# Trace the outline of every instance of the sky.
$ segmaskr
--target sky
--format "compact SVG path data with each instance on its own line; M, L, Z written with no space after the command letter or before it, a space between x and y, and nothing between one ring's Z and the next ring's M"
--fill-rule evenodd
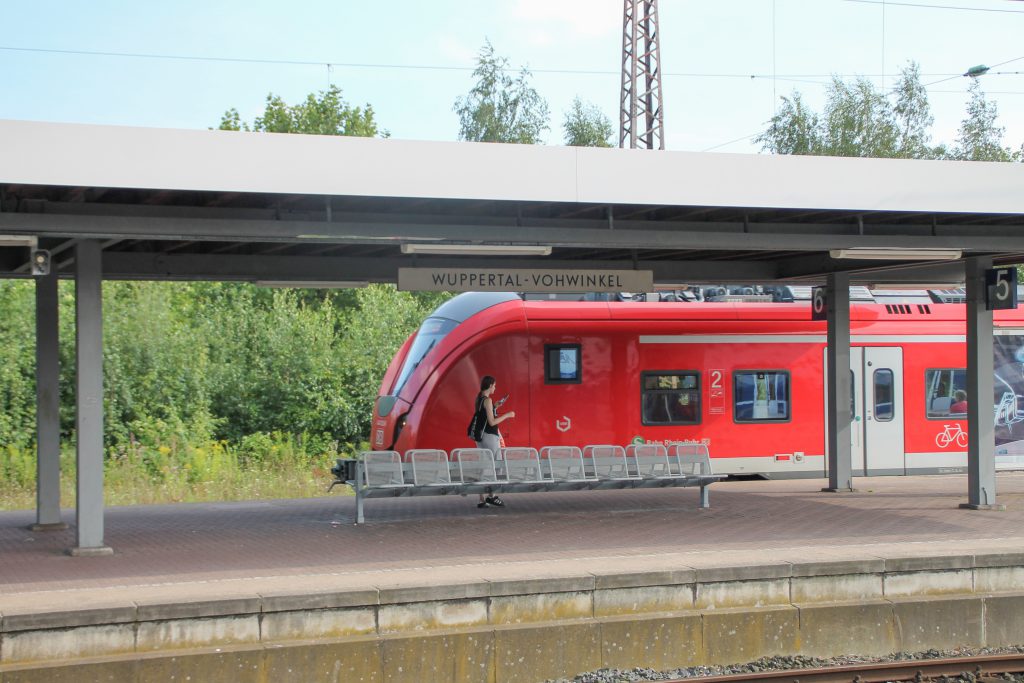
M309 0L277 1L179 0L159 3L134 0L0 0L0 118L190 129L216 127L227 108L236 107L247 122L259 115L270 92L293 104L334 83L351 105L372 104L379 126L398 139L456 140L459 122L452 105L473 86L472 69L485 39L516 68L526 67L552 113L546 144L562 144L564 116L576 96L599 107L618 131L622 0L374 0ZM763 130L783 97L797 91L819 112L830 75L867 77L884 90L891 88L902 66L918 62L934 114L933 142L953 143L965 110L970 79L959 75L978 63L993 67L981 80L988 99L997 103L1005 144L1017 150L1024 141L1024 0L661 0L659 7L666 149L674 150L755 153L760 147L750 139ZM189 59L121 55L185 56Z

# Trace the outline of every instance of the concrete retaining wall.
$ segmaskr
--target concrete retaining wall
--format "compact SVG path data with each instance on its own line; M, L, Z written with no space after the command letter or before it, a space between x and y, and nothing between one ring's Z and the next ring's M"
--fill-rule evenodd
M376 683L411 681L532 683L602 667L672 667L743 662L778 653L829 656L846 653L871 654L941 648L1024 644L1024 553L707 568L682 568L670 572L601 574L523 581L500 581L317 594L255 596L251 598L168 605L140 603L109 608L0 614L0 683L193 680L272 681L364 681Z

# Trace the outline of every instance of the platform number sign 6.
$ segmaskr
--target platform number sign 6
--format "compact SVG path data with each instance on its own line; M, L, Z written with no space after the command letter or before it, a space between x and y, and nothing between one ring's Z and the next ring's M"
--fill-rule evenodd
M989 269L985 271L986 281L986 310L1000 310L1016 308L1018 303L1017 288L1017 269L1013 267Z
M827 320L827 296L825 287L815 287L813 290L811 305L812 303L812 320Z

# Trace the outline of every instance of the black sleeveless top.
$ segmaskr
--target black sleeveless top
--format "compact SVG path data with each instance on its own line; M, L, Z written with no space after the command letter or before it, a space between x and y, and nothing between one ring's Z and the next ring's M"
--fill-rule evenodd
M487 421L486 410L484 406L484 397L478 394L476 401L476 412L479 420L483 420L484 426L483 432L487 434L499 435L498 425L492 425ZM497 417L497 411L494 407L494 417Z

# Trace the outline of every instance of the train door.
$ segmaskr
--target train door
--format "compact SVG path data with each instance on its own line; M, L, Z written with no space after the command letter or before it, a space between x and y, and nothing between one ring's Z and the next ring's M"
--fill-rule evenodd
M865 459L863 418L864 412L864 385L862 376L864 347L850 347L851 407L852 422L850 431L851 435L851 468L854 475L863 476L865 471ZM827 403L826 405L826 421L827 419ZM827 388L826 390L826 403L827 401Z
M905 473L904 430L903 416L902 349L898 347L850 347L851 398L851 471L856 476ZM826 371L825 399L827 415L827 375ZM827 448L827 427L826 423L826 452ZM828 461L825 457L826 475Z
M865 474L870 475L905 474L902 347L862 347L862 409L860 413L863 417L861 423Z

